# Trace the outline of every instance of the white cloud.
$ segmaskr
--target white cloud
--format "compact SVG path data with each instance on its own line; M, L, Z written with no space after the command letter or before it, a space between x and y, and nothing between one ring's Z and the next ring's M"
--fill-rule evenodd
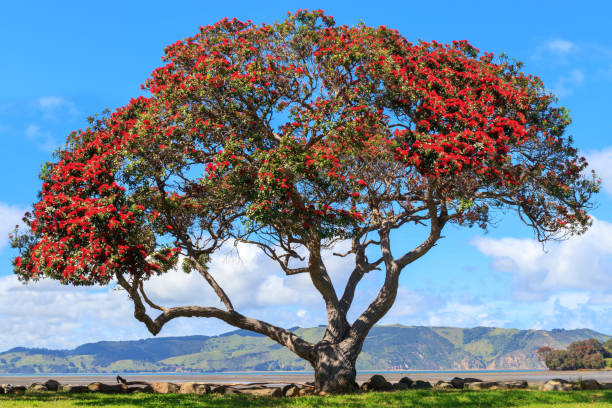
M25 134L28 139L36 143L39 149L46 151L53 151L57 148L58 144L53 136L50 131L44 130L38 125L33 123L28 125L25 130Z
M3 329L0 335L0 350L17 346L63 348L73 347L84 342L106 340L120 340L150 337L144 325L133 318L133 305L124 291L106 287L100 288L65 286L51 280L43 280L23 285L13 276L0 277L0 324ZM285 276L277 265L253 246L241 244L235 248L231 247L212 257L210 271L228 294L237 310L246 315L265 320L284 327L298 326L312 326L325 322L325 310L320 294L315 290L307 274ZM148 295L155 301L165 306L184 305L222 306L203 278L196 271L186 274L180 270L173 270L162 276L152 278L145 285ZM234 329L215 319L176 319L166 325L162 331L161 336L201 334L213 335ZM341 262L327 255L331 277L343 279L346 272L339 271ZM23 210L17 209L14 214L21 216Z
M112 290L93 290L89 288L64 286L55 281L45 280L24 285L11 275L0 278L0 320L2 328L0 332L0 351L14 346L67 348L84 342L112 338L132 338L138 336L142 337L145 332L134 319L118 319L119 316L129 316L133 313L125 293Z
M14 229L16 225L20 225L22 224L21 220L26 210L17 206L10 206L4 203L0 203L0 249L7 245L9 239L9 235Z
M587 160L590 166L589 167L595 170L596 174L601 178L603 190L612 195L612 146L599 151L594 151L587 153Z
M594 219L593 225L584 235L573 237L565 241L547 244L546 253L539 243L531 239L502 238L498 239L480 237L473 241L480 252L493 258L492 268L513 274L515 286L515 294L520 299L541 298L552 291L566 289L606 292L611 290L612 282L612 224L602 220Z
M263 308L271 306L293 306L322 307L323 303L321 296L313 286L308 274L286 276L279 266L253 245L240 244L235 247L231 245L225 247L212 257L209 267L210 273L224 290L237 310ZM152 278L144 285L151 298L163 304L175 305L188 303L201 305L222 306L218 298L202 277L196 271L186 274L178 268L159 277ZM341 252L346 249L346 242L332 249L324 252L324 261L333 280L340 285L345 282L350 271L351 257L342 258L332 255L332 252Z
M564 55L570 53L575 47L574 43L566 40L560 39L550 40L546 45L546 49L554 53Z

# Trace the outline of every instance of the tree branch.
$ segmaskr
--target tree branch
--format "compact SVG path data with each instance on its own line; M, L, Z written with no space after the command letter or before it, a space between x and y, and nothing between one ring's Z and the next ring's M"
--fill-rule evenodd
M287 330L253 318L246 317L235 311L226 311L213 307L189 306L183 306L167 308L158 307L162 312L154 319L147 314L145 306L138 291L139 282L136 278L133 284L129 283L122 274L116 273L118 284L127 291L134 305L134 315L136 319L144 323L148 329L153 335L157 335L165 324L178 317L196 317L217 318L233 326L265 335L280 344L287 347L300 357L312 362L315 358L314 351L314 345L304 340L295 334Z
M390 245L390 232L387 227L379 230L381 252L386 268L385 281L378 294L368 307L352 325L346 340L350 347L359 348L353 352L358 353L369 330L386 314L393 304L397 295L399 275L405 266L419 258L432 248L440 237L441 231L446 221L446 207L442 204L441 215L437 215L437 208L433 196L433 186L430 186L426 195L426 203L428 203L431 223L429 236L422 244L405 254L396 261L393 257Z
M208 271L206 267L200 264L199 260L190 254L189 258L202 277L206 280L216 294L223 303L228 311L234 311L234 308L229 298L225 292L216 281L213 277Z

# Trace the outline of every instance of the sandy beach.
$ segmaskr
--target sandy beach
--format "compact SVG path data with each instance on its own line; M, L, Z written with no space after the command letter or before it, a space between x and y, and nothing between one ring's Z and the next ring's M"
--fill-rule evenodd
M506 371L502 372L488 371L442 372L381 372L389 381L394 382L406 376L414 380L424 380L434 382L455 377L467 377L476 378L486 381L525 380L534 384L542 383L550 379L559 378L568 380L589 379L594 379L600 382L612 382L612 371L583 370L577 371L546 371ZM168 382L180 383L185 382L200 382L217 384L240 383L260 383L277 384L302 383L314 380L312 372L242 372L236 373L178 374L173 373L163 374L120 374L129 381ZM24 385L43 381L52 378L64 384L88 384L92 382L116 383L116 374L66 375L0 375L0 384ZM376 372L363 372L357 374L357 382L362 383Z

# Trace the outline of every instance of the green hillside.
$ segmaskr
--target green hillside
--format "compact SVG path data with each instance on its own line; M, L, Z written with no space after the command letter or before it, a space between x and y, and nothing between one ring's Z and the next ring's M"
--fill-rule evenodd
M72 350L56 350L17 348L0 353L0 373L85 373L108 372L174 372L231 371L254 370L260 371L281 370L307 370L311 367L288 350L264 336L242 330L238 330L217 336L162 337L133 341L109 341L84 344ZM449 327L416 327L393 325L374 327L366 340L357 363L358 370L455 370L478 369L526 369L545 368L537 358L536 351L539 347L548 346L557 349L564 348L571 342L592 338L604 341L612 337L588 329L566 330L525 330L479 327L468 329ZM290 329L309 341L316 341L322 337L325 329L321 327Z

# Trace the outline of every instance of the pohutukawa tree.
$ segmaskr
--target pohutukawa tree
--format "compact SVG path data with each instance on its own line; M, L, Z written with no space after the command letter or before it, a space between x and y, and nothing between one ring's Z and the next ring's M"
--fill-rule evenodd
M583 172L587 164L563 133L570 119L538 78L521 72L519 64L481 52L463 40L446 46L435 42L411 44L394 29L339 26L321 12L299 11L273 26L225 19L200 29L198 34L165 48L164 66L156 69L142 87L149 92L111 114L92 120L90 128L72 133L54 161L42 170L42 192L32 214L25 216L29 231L12 239L21 254L14 261L15 271L23 281L49 277L72 285L119 284L134 303L134 316L156 335L168 321L181 317L217 318L233 326L264 334L313 364L317 391L340 392L355 389L355 363L368 332L394 304L401 272L435 246L447 224L486 228L494 211L515 210L541 241L583 233L589 225L590 196L597 191L597 180ZM288 275L308 274L325 303L328 323L324 337L314 345L283 328L240 314L207 265L211 255L227 242L241 242L258 247ZM219 297L219 305L164 307L146 295L144 281L178 266L201 275ZM354 262L347 284L341 291L333 287L321 251L347 239ZM346 319L359 283L367 273L384 274L384 283L368 307L353 322ZM428 232L419 246L405 249L402 237L411 227Z

